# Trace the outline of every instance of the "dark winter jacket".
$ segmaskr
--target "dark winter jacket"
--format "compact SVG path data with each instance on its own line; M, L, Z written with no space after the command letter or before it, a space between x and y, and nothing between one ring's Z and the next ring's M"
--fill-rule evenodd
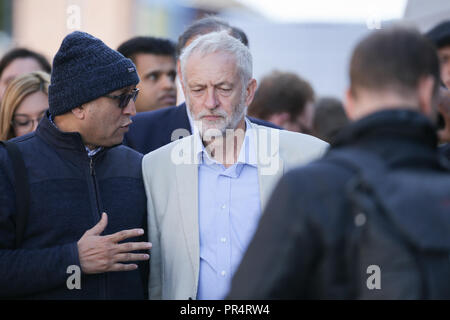
M147 282L148 263L138 263L138 270L123 272L114 272L90 275L81 274L81 289L68 289L66 282L71 273L67 273L69 265L80 265L77 246L77 242L86 231L98 223L102 212L108 213L108 224L102 235L111 234L124 229L143 228L146 232L146 198L141 175L141 163L142 155L124 146L105 148L90 159L79 133L66 133L59 131L45 116L35 132L12 140L19 148L24 158L30 190L30 210L21 247L15 249L15 220L16 208L11 163L5 149L0 145L0 297L5 298L60 299L143 299L147 291ZM129 240L136 241L147 241L145 236Z
M355 223L363 223L354 220L353 209L346 192L348 184L357 172L331 160L331 155L338 150L354 148L381 158L391 170L408 169L442 175L442 179L450 179L450 175L443 165L437 150L437 138L434 127L422 114L406 110L390 110L375 113L354 123L342 131L324 158L286 174L276 188L265 210L256 233L233 279L229 299L352 299L362 297L353 290L355 281L360 276L353 270L356 255L349 254L349 244L353 242ZM386 266L396 264L395 277L385 272L379 297L384 299L421 298L421 277L416 264L409 253L405 254L405 245L400 240L392 241L383 238L378 240L383 249L364 253L368 257ZM407 222L423 232L427 232L429 240L440 236L433 234L434 230L447 230L450 235L450 225L440 225L435 229L423 229L443 221L450 221L448 217L438 217L425 210L423 214L408 218L417 220ZM434 264L433 278L448 289L450 274L450 261L446 258L443 264L439 262ZM449 289L445 292L433 292L435 298L449 298ZM399 255L385 256L386 244L390 253L397 251ZM449 243L448 239L436 239L436 241ZM366 278L363 283L357 285L366 287ZM427 219L434 220L427 223L422 223ZM409 212L403 212L404 217Z

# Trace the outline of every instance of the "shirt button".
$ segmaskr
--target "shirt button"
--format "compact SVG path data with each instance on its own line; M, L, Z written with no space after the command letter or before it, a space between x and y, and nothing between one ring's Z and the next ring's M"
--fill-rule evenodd
M227 242L226 241L226 238L224 237L223 237L219 240L223 243Z
M221 275L224 276L226 275L226 271L221 271Z

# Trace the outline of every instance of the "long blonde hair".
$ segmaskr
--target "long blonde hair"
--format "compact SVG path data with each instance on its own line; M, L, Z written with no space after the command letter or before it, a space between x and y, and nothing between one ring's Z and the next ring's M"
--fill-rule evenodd
M8 86L2 99L0 107L0 140L8 140L14 137L14 131L11 122L16 110L27 95L40 91L41 91L48 96L48 87L50 83L50 75L41 71L35 71L20 76L13 80Z

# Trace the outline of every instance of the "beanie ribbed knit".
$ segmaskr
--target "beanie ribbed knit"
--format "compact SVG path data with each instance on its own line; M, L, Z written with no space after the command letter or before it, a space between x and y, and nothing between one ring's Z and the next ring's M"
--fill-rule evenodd
M49 108L51 115L56 116L65 113L90 101L94 100L111 92L128 86L135 85L140 81L135 66L132 61L121 54L105 45L102 41L85 32L75 31L65 37L60 48L54 57L51 76L51 83L49 87Z

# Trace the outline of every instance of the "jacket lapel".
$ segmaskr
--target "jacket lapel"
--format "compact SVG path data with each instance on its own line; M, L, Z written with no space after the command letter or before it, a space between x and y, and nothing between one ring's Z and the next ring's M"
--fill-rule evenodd
M190 260L194 273L195 293L196 291L196 284L198 283L199 263L199 237L198 214L198 164L188 160L193 158L192 154L194 149L192 148L193 139L186 139L180 151L181 152L180 156L184 158L185 162L175 165L177 183L180 219L183 229Z
M265 210L264 209L276 184L283 174L284 170L284 162L280 155L280 149L279 130L272 129L265 127L252 124L255 134L257 143L256 144L256 148L258 168L258 173L260 194L261 210Z

